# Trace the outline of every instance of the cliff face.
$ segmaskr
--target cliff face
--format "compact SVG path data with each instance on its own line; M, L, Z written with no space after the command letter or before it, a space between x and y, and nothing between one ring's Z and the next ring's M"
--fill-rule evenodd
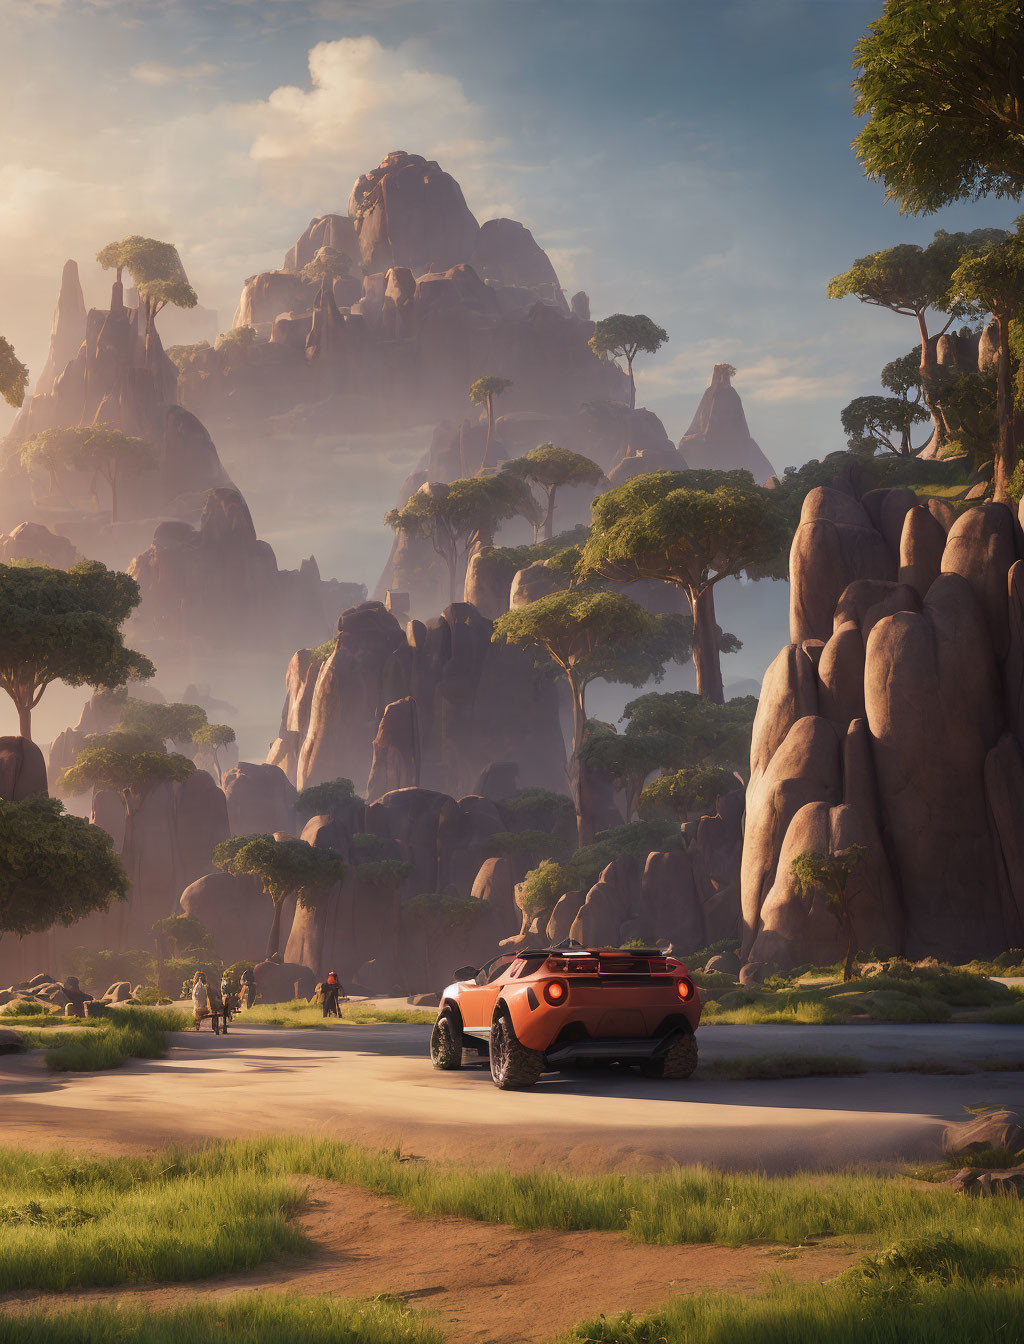
M850 881L860 947L961 961L1019 945L1024 935L1024 858L1019 821L1024 812L1024 548L1019 521L1004 504L982 505L956 518L944 500L923 501L908 489L872 490L859 498L850 486L814 489L807 497L791 551L791 644L782 650L765 675L753 736L742 869L744 952L749 959L785 967L809 961L836 961L844 954L837 921L819 899L808 906L793 885L791 862L803 850L836 852L856 842L868 851Z
M199 420L177 403L177 369L164 352L156 330L145 333L138 308L125 307L122 284L113 283L110 309L85 312L75 262L65 265L48 357L34 395L27 399L12 427L8 441L15 446L43 429L105 422L148 441L156 451L156 467L127 476L119 488L122 517L198 516L206 490L231 485L210 436ZM60 500L62 508L76 498L85 506L90 497L90 481L65 472L65 491ZM0 524L18 522L0 512Z
M597 359L586 344L593 331L585 294L576 295L570 310L550 260L526 227L514 220L494 219L480 225L469 210L458 183L435 162L397 150L355 182L347 215L316 217L285 256L282 270L255 275L244 282L234 325L253 325L260 340L241 358L216 349L197 352L181 380L181 399L200 414L231 419L274 414L321 402L324 426L379 430L463 413L470 382L497 370L514 382L500 409L569 412L586 402L625 398L625 376L613 364ZM347 257L349 271L325 288L307 283L298 273L323 245Z
M711 383L704 393L690 427L677 446L690 467L723 470L744 469L750 471L759 485L775 474L774 469L750 434L740 397L730 382L735 371L730 364L717 364L714 368Z

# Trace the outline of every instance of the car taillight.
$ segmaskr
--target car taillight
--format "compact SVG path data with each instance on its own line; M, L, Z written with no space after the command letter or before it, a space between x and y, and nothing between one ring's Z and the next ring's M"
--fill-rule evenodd
M546 983L543 990L544 996L548 1003L555 1006L560 1005L566 1001L568 994L568 987L563 981L557 980L553 980Z
M694 997L695 991L694 984L688 979L682 978L677 981L676 987L678 996L683 1002L688 1002Z

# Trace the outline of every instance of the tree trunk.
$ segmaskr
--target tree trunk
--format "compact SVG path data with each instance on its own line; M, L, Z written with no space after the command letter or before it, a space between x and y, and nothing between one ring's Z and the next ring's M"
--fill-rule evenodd
M274 917L268 941L266 956L268 960L279 952L280 941L283 900L274 900Z
M997 397L998 443L995 455L993 479L993 499L997 502L1009 502L1006 490L1008 480L1014 468L1014 450L1011 431L1011 397L1010 380L1009 319L1006 313L997 316L999 331L999 348L997 370Z
M449 575L449 603L453 604L460 600L456 590L457 566L457 557L446 558Z
M937 339L929 337L926 320L924 314L919 314L918 319L921 342L921 358L919 367L921 376L922 399L931 416L933 423L933 433L928 446L931 451L931 456L936 458L940 456L948 435L947 425L933 394L937 366L936 357L936 349Z
M553 536L553 524L556 487L551 487L547 500L547 507L543 525L544 540L550 541Z
M494 428L494 420L493 395L488 392L486 400L487 422L487 431L484 454L483 465L487 466L491 465L490 458L492 440Z
M31 707L20 703L16 702L19 716L19 733L21 737L31 741Z
M709 584L690 599L693 618L693 661L696 673L697 693L718 704L724 703L724 694L718 643L719 638L715 612L713 585Z
M635 383L633 369L633 361L631 357L626 355L629 381L629 388L630 392L629 405L630 410L634 410L636 397Z
M109 480L111 492L111 522L115 523L119 521L118 516L118 500L117 477L116 468L111 473Z
M845 921L847 936L847 953L844 967L843 982L847 984L853 977L853 967L856 959L857 943L852 919L848 914Z
M593 822L585 805L582 771L579 755L584 739L586 726L586 716L584 698L585 688L577 684L571 674L569 678L573 702L573 729L572 762L577 820L578 847L581 847L592 840L594 831Z

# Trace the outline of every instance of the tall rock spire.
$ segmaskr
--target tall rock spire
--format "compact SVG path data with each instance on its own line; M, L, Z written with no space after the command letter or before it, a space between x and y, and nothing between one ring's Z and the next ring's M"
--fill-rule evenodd
M775 474L775 470L749 432L740 396L731 385L731 378L735 373L734 366L725 363L715 365L710 386L705 390L692 423L677 446L691 468L725 470L746 469L752 474L759 485Z
M54 312L48 356L35 388L36 394L49 394L53 389L54 382L78 351L86 335L86 309L76 260L67 260L64 265L59 295Z

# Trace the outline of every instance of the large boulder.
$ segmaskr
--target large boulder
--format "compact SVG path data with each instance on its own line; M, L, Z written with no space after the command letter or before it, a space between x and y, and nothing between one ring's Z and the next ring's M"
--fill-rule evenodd
M985 613L969 581L957 574L944 574L930 586L921 615L902 611L878 621L868 636L865 675L865 703L884 826L898 871L906 916L905 951L909 956L947 955L954 946L961 960L992 955L1006 944L984 786L985 758L999 736L1000 700L996 663Z
M282 770L277 766L247 762L240 763L225 776L223 786L231 835L272 834L276 832L295 833L297 829L296 790Z
M418 276L431 270L444 271L471 258L481 230L466 203L459 184L434 161L399 150L389 153L377 168L360 176L353 187L348 210L359 245L362 262L367 273L383 272L395 265L408 267Z
M180 908L183 913L198 919L213 937L218 956L227 964L243 959L256 961L264 955L273 918L272 902L254 878L213 871L205 874L188 885L180 896Z
M942 573L961 575L971 586L986 617L993 650L998 658L1005 658L1009 644L1007 601L1007 574L1017 560L1014 515L1004 503L990 503L969 509L959 518L950 530L942 556Z
M373 742L373 759L366 791L367 802L372 803L384 794L394 790L418 786L420 781L420 738L417 702L413 697L407 696L386 706Z
M0 738L0 799L10 802L18 802L34 794L46 795L48 791L46 765L41 751L30 739L13 736Z
M897 566L883 538L873 525L867 512L853 496L830 487L815 487L805 498L790 554L790 638L795 645L812 638L827 640L832 632L837 603L847 586L855 580L868 579L895 580Z

